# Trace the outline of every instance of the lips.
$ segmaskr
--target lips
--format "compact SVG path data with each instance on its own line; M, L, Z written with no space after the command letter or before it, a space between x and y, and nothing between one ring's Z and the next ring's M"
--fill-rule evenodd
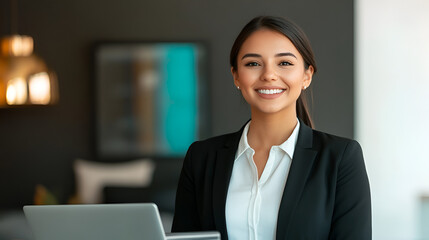
M281 93L285 90L283 89L258 89L257 92L261 94L267 94L269 95Z
M287 90L285 89L280 87L274 86L264 86L266 87L261 87L256 89L257 94L261 97L265 99L274 99L279 97Z

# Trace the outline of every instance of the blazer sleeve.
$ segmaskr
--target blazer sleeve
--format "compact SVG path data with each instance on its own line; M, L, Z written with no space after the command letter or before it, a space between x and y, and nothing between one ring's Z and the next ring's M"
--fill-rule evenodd
M372 239L371 207L370 190L369 183L366 171L361 146L355 141L349 142L344 151L343 156L339 164L335 194L335 203L329 239L350 239L363 240Z
M175 206L175 210L172 227L172 232L197 231L201 229L200 222L198 216L196 196L193 176L192 171L193 166L192 163L192 153L195 143L193 143L189 148L187 153L185 157L182 169L180 176L177 190L176 195Z

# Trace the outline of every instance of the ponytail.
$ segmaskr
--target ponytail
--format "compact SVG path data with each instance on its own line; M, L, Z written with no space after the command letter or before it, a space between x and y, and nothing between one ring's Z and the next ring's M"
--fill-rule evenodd
M314 125L309 112L308 107L307 100L305 96L304 91L299 97L296 102L296 110L298 118L303 121L303 123L311 128L314 128Z

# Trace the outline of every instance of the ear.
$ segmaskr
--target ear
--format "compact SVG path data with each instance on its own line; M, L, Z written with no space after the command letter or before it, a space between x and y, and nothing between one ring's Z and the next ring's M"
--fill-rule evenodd
M234 81L234 85L237 87L239 87L238 74L236 70L232 67L231 68L231 73L233 77Z
M314 69L313 66L310 65L308 68L309 69L306 69L304 74L305 74L302 88L304 89L309 87L311 83L313 74L314 73Z

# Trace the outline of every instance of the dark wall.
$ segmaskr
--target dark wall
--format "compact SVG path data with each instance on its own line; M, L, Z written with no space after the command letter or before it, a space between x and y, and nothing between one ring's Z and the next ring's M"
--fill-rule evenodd
M64 199L73 192L72 162L76 157L94 159L93 144L94 132L92 114L93 81L92 74L91 47L94 42L106 40L199 40L207 42L209 49L210 94L211 110L211 131L213 135L237 130L250 116L246 104L234 87L228 64L229 51L234 39L244 24L256 15L276 15L290 18L299 24L309 36L315 51L319 72L314 76L312 86L314 94L313 114L317 129L348 137L353 136L353 1L333 0L272 0L268 1L240 0L227 1L185 0L163 0L151 1L133 0L117 1L95 0L64 0L60 1L42 0L23 0L18 2L19 16L19 33L34 36L35 50L58 74L60 89L60 104L56 106L0 109L0 207L16 207L31 203L35 184L42 183ZM1 12L1 20L9 19L8 1L2 1ZM1 36L9 33L8 24L3 21L0 25Z

